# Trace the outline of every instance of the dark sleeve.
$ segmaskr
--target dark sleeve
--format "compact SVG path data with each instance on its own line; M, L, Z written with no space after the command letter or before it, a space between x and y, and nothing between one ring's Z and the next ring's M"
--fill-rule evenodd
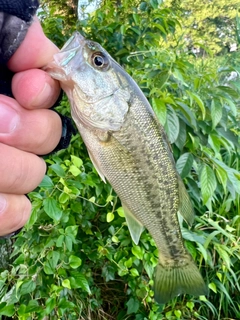
M11 57L15 52L20 45L24 38L31 23L32 19L39 5L38 0L10 0L12 1L4 0L0 0L0 65L5 64Z
M11 82L13 74L10 70L7 69L6 64L11 57L19 47L26 35L28 29L31 24L32 18L36 12L39 4L37 0L0 0L0 93L5 95L12 96L11 87Z

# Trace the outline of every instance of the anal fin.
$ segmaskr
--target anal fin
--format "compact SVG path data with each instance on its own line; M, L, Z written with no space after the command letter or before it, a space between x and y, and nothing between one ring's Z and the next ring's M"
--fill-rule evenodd
M126 220L128 226L133 242L137 245L139 241L141 235L144 229L144 227L136 218L127 207L123 204L122 204Z

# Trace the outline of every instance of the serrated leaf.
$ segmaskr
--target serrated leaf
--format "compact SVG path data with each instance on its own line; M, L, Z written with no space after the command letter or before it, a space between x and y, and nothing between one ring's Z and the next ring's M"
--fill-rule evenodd
M200 179L202 198L203 196L203 204L205 205L210 199L212 197L217 186L216 178L214 172L211 167L207 166L209 165L204 165L201 171Z
M201 98L196 94L187 90L186 89L186 94L187 92L189 96L191 101L191 105L192 105L194 100L195 102L199 107L202 112L202 119L204 120L206 116L206 110L203 102Z
M159 72L157 76L157 85L158 89L161 89L166 82L168 81L169 77L169 70L164 70L160 72Z
M179 120L175 112L172 107L169 106L167 114L167 120L164 127L165 127L166 132L169 139L170 143L174 143L176 140L179 134L179 130L180 128L179 124Z
M187 120L190 126L192 126L192 128L196 130L197 128L196 118L195 117L192 111L186 104L181 101L177 101L177 105L181 112Z
M180 119L179 118L179 123L180 127L179 134L176 141L175 140L175 145L177 146L180 151L182 151L186 142L187 134L186 129L186 125L184 121Z
M222 106L219 101L215 101L214 98L211 103L211 112L212 124L212 128L214 129L220 121L222 117Z
M194 159L192 154L188 153L183 153L185 154L181 155L179 159L177 160L176 165L177 170L180 175L182 179L186 177L188 175L192 168L193 162Z
M217 88L226 93L232 98L238 99L239 97L239 95L237 91L232 88L228 86L217 86Z
M60 220L62 216L62 212L57 201L55 199L51 198L45 198L43 202L44 211L46 212L48 216L54 220L58 221Z

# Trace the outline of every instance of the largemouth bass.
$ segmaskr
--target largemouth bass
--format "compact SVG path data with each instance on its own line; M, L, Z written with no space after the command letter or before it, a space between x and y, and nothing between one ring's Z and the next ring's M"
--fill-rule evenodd
M155 300L160 303L165 303L173 297L182 293L188 293L195 296L207 294L207 290L201 274L183 244L177 213L179 212L190 225L194 219L194 212L186 189L176 170L174 161L167 137L162 126L157 119L145 96L135 82L111 56L97 43L87 40L79 33L75 33L64 46L60 52L54 55L54 61L49 64L46 69L52 77L59 80L63 89L67 94L71 104L71 114L87 147L91 159L96 169L103 180L107 179L120 198L124 210L127 223L134 243L138 244L143 228L147 228L154 240L159 251L159 260L155 270L154 283Z

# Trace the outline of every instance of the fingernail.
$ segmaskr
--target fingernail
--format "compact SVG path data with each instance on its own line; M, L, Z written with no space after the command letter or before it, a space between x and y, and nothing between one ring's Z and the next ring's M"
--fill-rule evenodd
M4 211L7 205L7 202L5 197L1 195L0 196L0 214Z
M10 133L14 131L19 121L19 116L17 112L12 108L7 105L3 104L0 104L0 133L5 134L6 134Z

